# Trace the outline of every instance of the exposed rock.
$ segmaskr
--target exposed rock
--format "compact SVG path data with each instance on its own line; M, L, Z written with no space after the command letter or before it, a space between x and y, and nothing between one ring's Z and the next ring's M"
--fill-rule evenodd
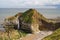
M45 25L47 25L48 24L48 21L47 18L45 18L43 15L36 11L35 9L30 9L23 13L22 16L19 17L20 19L19 20L20 20L20 24L21 26L20 26L20 29L22 29L24 31L26 30L28 32L36 33L40 31L39 28L43 29L42 26L44 25L44 27L45 29L48 29L48 28L45 28ZM42 20L44 20L42 21ZM44 25L44 24L46 24ZM46 23L45 23L46 22Z
M40 30L55 30L56 29L54 25L53 22L49 22L49 20L43 16L43 15L38 12L35 9L30 9L22 13L18 13L18 14L16 14L15 16L8 18L7 19L9 23L11 22L18 25L16 28L19 26L19 30L22 30L26 32L36 33L39 32ZM8 19L9 19L9 20ZM19 25L18 24L19 24Z

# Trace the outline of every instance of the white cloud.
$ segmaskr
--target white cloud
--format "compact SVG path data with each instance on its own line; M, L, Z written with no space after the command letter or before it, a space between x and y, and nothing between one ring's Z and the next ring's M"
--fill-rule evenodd
M60 0L27 0L23 1L23 0L20 2L25 2L23 4L35 5L44 5L48 4L51 5L49 4L55 5L56 4L60 4ZM18 1L18 2L19 2L20 1ZM17 0L16 0L16 1L17 1Z
M57 4L60 4L60 0L0 0L0 6L2 6L2 5L7 5L7 7L38 7L39 6L40 7L40 6L43 6L46 7L46 5L57 5ZM50 6L52 8L54 7L55 8L55 6ZM37 6L37 5L39 5ZM49 7L49 6L48 6Z

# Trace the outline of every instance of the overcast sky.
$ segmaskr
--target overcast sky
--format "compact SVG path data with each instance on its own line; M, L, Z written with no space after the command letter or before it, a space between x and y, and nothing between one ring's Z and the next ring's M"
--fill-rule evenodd
M60 0L0 0L0 8L60 8Z

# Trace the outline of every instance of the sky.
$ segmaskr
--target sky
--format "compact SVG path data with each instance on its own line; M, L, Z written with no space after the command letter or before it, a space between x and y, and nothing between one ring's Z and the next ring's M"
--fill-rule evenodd
M44 10L44 9L43 10L40 10L41 13L43 13L45 16L50 18L51 17L52 18L52 17L57 17L57 16L60 16L60 0L0 0L0 8L48 8ZM0 9L0 15L2 17L1 14L3 14L1 13L1 9ZM4 15L3 16L5 15L4 13L3 13ZM9 12L9 9L8 12ZM3 10L2 11L3 12ZM52 9L51 8L52 8ZM5 10L4 10L5 11ZM20 11L20 10L19 10ZM12 12L12 11L11 11ZM7 14L6 15L7 15ZM9 15L9 14L8 15Z
M0 8L60 8L60 0L0 0Z

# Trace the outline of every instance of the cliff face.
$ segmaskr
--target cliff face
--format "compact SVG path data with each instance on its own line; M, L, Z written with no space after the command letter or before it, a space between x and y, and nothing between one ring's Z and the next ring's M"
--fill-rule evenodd
M47 26L48 22L49 23L47 19L48 18L46 18L41 14L34 9L30 9L25 12L21 14L23 15L19 16L18 20L19 18L20 29L24 31L36 33L40 31L41 30L48 29ZM45 28L45 26L46 26L46 27Z
M36 11L35 9L29 9L29 10L27 10L26 12L23 13L19 13L14 16L13 16L13 18L11 17L6 19L9 20L11 23L13 23L13 24L15 23L15 24L17 24L17 27L15 26L15 28L18 28L18 26L19 26L19 30L22 30L26 32L32 32L32 33L36 33L39 32L40 30L52 30L53 27L53 23L52 22L49 22L49 20L43 16L43 15ZM15 18L13 19L13 18ZM7 21L5 20L5 21ZM16 20L14 21L14 20ZM18 24L19 24L19 25ZM55 29L55 28L54 29Z
M41 14L34 9L30 9L28 10L22 14L22 21L21 19L22 23L22 27L21 25L22 29L30 30L32 30L34 32L39 32L41 30L55 30L55 27L53 23L52 22L48 22L50 21ZM27 26L27 29L26 28Z

